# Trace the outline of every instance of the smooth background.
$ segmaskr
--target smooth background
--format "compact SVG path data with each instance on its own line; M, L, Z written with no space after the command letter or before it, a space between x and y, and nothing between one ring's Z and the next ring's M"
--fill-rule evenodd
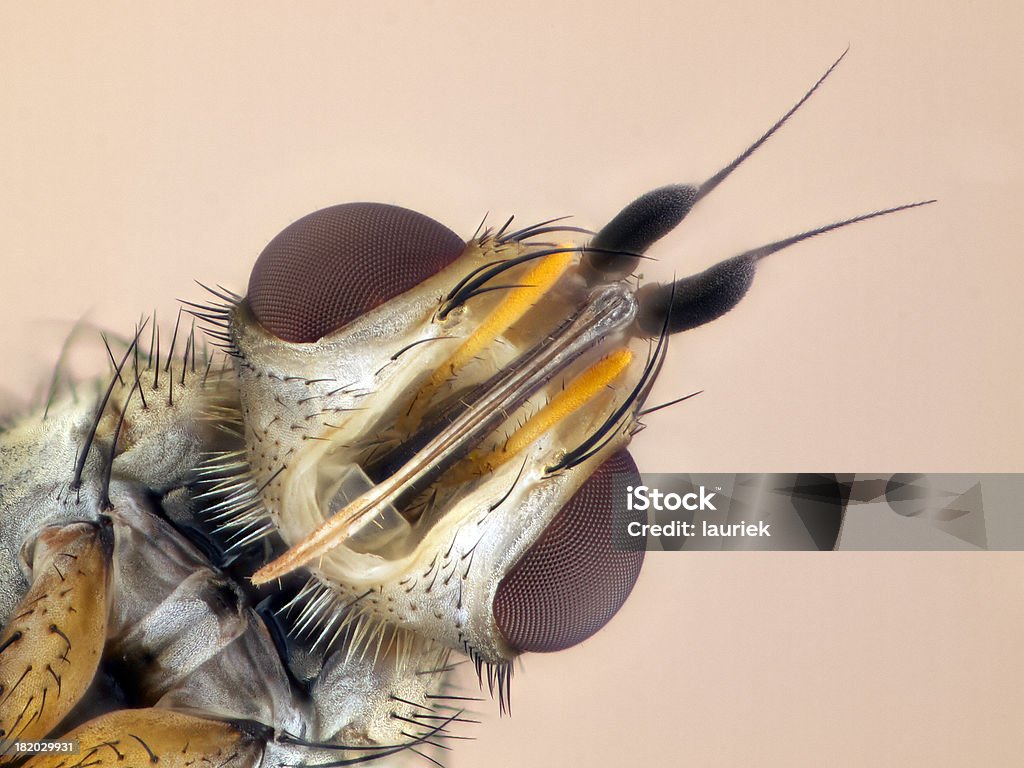
M894 204L936 196L940 204L838 233L771 258L744 305L720 322L677 339L654 400L704 388L704 396L653 417L633 451L646 471L1022 471L1022 230L1024 102L1019 55L1023 11L1013 3L857 3L581 3L179 3L164 11L132 4L0 4L0 212L5 402L22 402L43 383L69 324L80 318L128 334L142 311L173 315L176 298L201 298L193 278L244 290L250 263L276 231L310 210L345 200L374 199L420 209L468 236L486 211L497 221L514 212L525 222L571 212L580 224L598 226L636 195L658 184L705 179L769 126L849 43L849 59L802 113L658 247L647 275L666 278L809 226ZM458 743L451 765L941 766L1018 764L1022 748L1022 563L1012 554L652 555L632 600L608 629L572 652L527 660L515 683L513 718L500 720L489 703L475 743Z

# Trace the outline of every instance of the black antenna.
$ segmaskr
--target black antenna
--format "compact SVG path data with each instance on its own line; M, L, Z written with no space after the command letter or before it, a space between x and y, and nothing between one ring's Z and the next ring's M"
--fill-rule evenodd
M598 252L585 254L583 261L592 282L619 279L631 273L637 266L636 254L642 254L655 242L676 228L696 204L714 189L782 127L826 80L850 50L848 46L842 54L795 104L763 134L731 162L699 186L678 184L658 188L641 196L628 205L597 233L591 244Z
M934 199L886 209L854 217L800 233L754 249L718 263L701 273L666 284L654 284L642 287L638 294L640 305L637 321L638 328L645 335L653 337L666 330L672 335L710 322L730 311L745 295L753 281L757 263L763 258L807 239L856 223L933 203Z

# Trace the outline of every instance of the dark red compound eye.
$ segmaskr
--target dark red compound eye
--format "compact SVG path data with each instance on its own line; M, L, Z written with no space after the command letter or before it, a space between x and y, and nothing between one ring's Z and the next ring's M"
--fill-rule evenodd
M255 318L269 332L286 342L313 342L351 322L363 314L415 286L440 271L461 254L466 244L452 231L427 216L401 207L377 203L350 203L323 209L306 216L283 230L264 249L251 272L247 300Z
M493 603L493 611L498 628L508 643L519 652L548 652L562 650L583 641L605 625L622 606L634 586L644 559L644 539L628 536L627 527L631 521L646 522L644 513L627 510L627 487L641 484L637 467L628 452L622 450L604 462L555 516L539 538L510 570L498 586Z

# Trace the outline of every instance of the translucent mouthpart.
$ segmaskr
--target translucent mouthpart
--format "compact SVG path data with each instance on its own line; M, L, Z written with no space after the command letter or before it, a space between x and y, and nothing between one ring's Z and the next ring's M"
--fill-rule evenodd
M373 514L360 520L352 526L347 537L342 543L347 548L363 554L371 553L378 554L391 543L411 533L411 525L390 502L384 501L376 506ZM334 516L372 488L374 484L362 468L356 464L343 465L337 479L328 489L328 502L324 513L326 519Z

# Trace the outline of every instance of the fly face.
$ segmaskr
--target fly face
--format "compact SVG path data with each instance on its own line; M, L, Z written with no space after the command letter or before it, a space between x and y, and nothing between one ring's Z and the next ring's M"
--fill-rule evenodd
M403 629L499 665L523 650L556 650L578 642L604 624L625 600L636 578L644 553L614 533L626 524L624 490L637 473L624 449L661 356L636 330L638 303L630 285L588 277L583 247L533 242L562 228L546 224L516 232L485 231L465 244L441 225L411 211L373 203L328 208L299 221L271 242L254 269L247 299L230 311L230 341L240 362L242 407L252 484L290 551L255 574L263 583L305 564L339 601L356 602L358 614L384 632ZM346 264L364 241L373 243L380 287L349 279ZM321 307L333 299L344 325L307 341L303 329L320 334Z
M800 101L739 157L702 184L665 186L638 198L583 245L563 241L587 232L556 219L521 229L480 229L468 242L422 214L387 205L362 202L325 209L298 220L270 243L253 269L246 298L222 295L223 302L198 314L221 327L213 333L238 360L245 450L211 462L207 472L216 479L219 465L244 464L248 476L223 503L227 524L256 536L276 530L288 548L252 576L256 584L270 583L301 567L312 572L298 626L315 627L323 644L344 635L350 647L391 648L405 632L503 669L521 651L554 651L576 644L603 626L627 599L643 560L642 542L628 539L625 489L639 478L626 446L640 426L647 397L663 362L669 336L712 321L734 307L749 289L759 260L779 250L835 228L924 203L888 209L820 227L740 254L671 284L638 285L631 275L649 246L665 235L786 121L829 75L830 69Z

